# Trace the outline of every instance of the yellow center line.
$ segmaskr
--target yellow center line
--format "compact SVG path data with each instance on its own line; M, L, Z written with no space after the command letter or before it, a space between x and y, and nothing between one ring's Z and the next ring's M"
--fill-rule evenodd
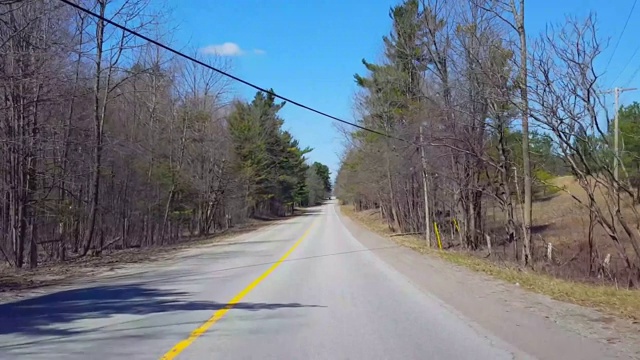
M177 356L193 343L196 339L202 335L218 321L225 316L225 314L237 304L249 293L275 270L281 263L287 259L309 234L317 221L316 219L311 225L303 234L284 255L263 273L246 287L231 299L224 308L217 310L208 320L193 331L191 333L186 339L179 342L170 350L162 356L161 360L169 360L173 359Z

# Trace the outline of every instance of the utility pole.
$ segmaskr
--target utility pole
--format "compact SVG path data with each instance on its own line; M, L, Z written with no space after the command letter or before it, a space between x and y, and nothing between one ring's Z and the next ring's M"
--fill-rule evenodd
M619 95L624 92L637 90L637 88L620 88L616 87L616 88L604 91L602 93L606 94L614 92L615 103L614 124L614 151L615 155L614 160L614 178L616 182L616 188L618 187L619 175L619 164L618 166L619 158Z

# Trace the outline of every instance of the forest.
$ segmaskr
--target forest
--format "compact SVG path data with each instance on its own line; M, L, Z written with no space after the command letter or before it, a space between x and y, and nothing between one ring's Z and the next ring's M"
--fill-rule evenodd
M239 99L227 77L169 53L104 21L81 12L59 1L24 0L0 2L0 90L2 101L0 108L0 261L12 267L35 267L45 262L60 261L125 249L172 244L225 231L252 218L274 218L292 215L295 207L317 205L331 193L330 173L326 165L309 162L306 156L312 149L304 147L283 127L284 120L277 113L286 104L277 102L274 94L259 92L249 101ZM164 14L154 11L147 0L110 1L97 0L79 2L99 15L159 40L165 40ZM218 69L227 70L232 64L224 57L203 54L194 49L189 55Z
M468 252L500 263L515 264L565 278L614 283L636 288L640 282L640 218L638 212L640 177L640 105L636 103L607 111L612 96L601 78L603 70L596 66L608 42L599 35L596 13L583 18L567 16L560 24L549 23L543 31L534 34L525 25L524 0L474 0L470 1L406 0L389 10L392 26L389 35L383 37L384 54L379 61L363 60L363 71L354 77L358 87L354 102L359 125L374 131L344 129L345 147L334 191L343 204L382 220L396 234L418 234L430 247L437 247L436 226L444 249ZM614 132L615 111L619 117L619 133Z

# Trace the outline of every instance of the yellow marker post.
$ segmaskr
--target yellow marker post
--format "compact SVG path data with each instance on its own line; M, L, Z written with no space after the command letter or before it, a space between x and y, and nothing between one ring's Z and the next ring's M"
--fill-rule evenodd
M437 240L439 249L442 250L442 246L440 234L438 227L436 222L434 222L434 228L436 235Z
M458 224L457 219L453 218L455 219L453 219L455 227L458 232L460 232L460 229Z

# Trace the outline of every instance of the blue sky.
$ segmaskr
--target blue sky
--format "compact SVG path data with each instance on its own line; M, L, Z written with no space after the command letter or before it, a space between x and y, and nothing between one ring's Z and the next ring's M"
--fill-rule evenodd
M233 74L266 88L272 87L277 93L346 120L353 120L353 95L356 88L353 79L354 73L363 73L362 58L377 60L382 52L381 37L390 31L388 9L398 1L372 0L180 0L165 0L171 9L169 16L176 31L172 31L173 45L179 48L190 47L202 48L223 45L233 58ZM598 70L603 72L634 0L528 0L526 18L529 34L533 35L543 29L546 23L563 21L565 14L585 15L590 11L597 12L600 37L611 40L600 61ZM309 156L310 160L323 162L329 166L334 176L339 167L339 155L342 149L342 137L331 120L288 104L281 112L285 125L302 144L315 149ZM607 86L640 86L640 50L623 73L620 73L640 44L640 5L638 3L604 78ZM254 90L239 84L234 86L237 93L248 100L254 95ZM640 91L621 95L623 104L640 98ZM619 76L617 84L611 83Z

